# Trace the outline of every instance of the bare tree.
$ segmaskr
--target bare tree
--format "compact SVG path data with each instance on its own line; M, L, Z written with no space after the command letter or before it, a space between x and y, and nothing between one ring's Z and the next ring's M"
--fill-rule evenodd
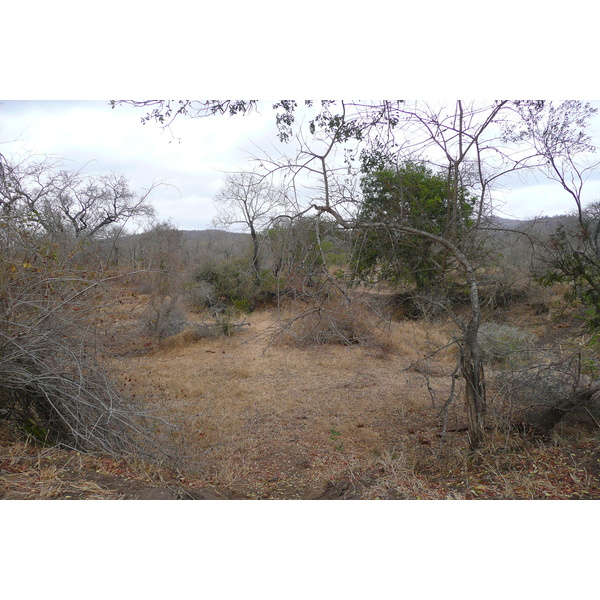
M113 109L120 105L129 105L148 110L147 114L142 119L142 124L152 120L167 128L178 116L184 116L195 118L227 114L231 115L240 114L246 114L254 110L257 105L257 100L145 100L141 101L125 100L111 100L110 105Z
M591 160L591 156L596 151L586 130L590 119L598 111L587 102L568 100L557 105L547 102L518 102L516 108L522 118L521 124L522 128L517 130L512 129L507 137L520 137L529 142L535 150L544 160L545 174L551 179L559 183L574 201L581 227L585 230L583 213L582 194L584 185L589 176L598 168L600 162Z
M21 215L33 227L48 235L92 239L100 237L114 225L123 225L132 218L151 218L155 211L149 202L150 193L160 184L154 183L147 189L138 194L132 191L126 176L114 173L99 176L85 175L82 170L72 171L61 169L59 164L46 158L39 160L26 160L19 163L4 162L0 182L0 206L4 212Z
M242 225L249 230L252 240L252 267L257 281L260 276L259 251L260 247L260 240L259 236L261 229L267 225L275 215L283 211L286 204L285 192L271 183L256 171L247 171L226 175L224 185L215 198L218 212L213 224L228 227L235 225Z
M140 257L145 268L143 289L148 295L148 305L141 318L143 330L155 337L160 345L165 337L179 332L186 324L182 303L184 274L183 233L169 221L155 223L139 236L137 242L140 247Z

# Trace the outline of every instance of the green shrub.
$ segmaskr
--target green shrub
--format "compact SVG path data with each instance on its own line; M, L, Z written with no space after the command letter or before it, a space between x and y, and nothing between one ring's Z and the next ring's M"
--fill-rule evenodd
M200 267L194 274L192 288L196 302L203 303L205 307L212 307L218 304L251 308L258 288L250 266L246 261L234 259L223 262L217 265L213 264Z
M261 271L257 278L250 264L245 260L235 259L216 264L205 265L197 269L193 276L193 280L187 285L187 296L190 307L197 310L208 308L222 311L230 307L237 313L251 313L258 304L271 301L284 292L285 288L284 280L266 269Z

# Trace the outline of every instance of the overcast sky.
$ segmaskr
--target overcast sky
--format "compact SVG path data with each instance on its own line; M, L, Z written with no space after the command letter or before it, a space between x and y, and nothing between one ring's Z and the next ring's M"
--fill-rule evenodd
M4 29L0 47L4 54L2 96L9 99L0 105L0 152L9 156L21 153L55 154L77 169L88 162L86 173L123 172L136 190L148 186L154 181L165 181L174 187L157 189L152 197L160 220L170 219L181 229L208 229L215 214L212 202L222 182L223 172L246 168L248 154L277 141L272 114L197 120L180 119L172 129L179 142L153 124L140 124L142 111L125 107L111 110L106 101L63 101L57 99L239 97L244 98L397 97L438 98L442 96L598 99L596 20L589 17L590 3L573 0L566 9L540 11L536 3L508 0L489 19L474 0L397 5L357 5L349 10L347 3L306 0L300 9L270 0L253 3L237 1L204 4L201 8L178 6L176 11L144 9L140 3L109 0L99 9L73 10L73 2L60 0L54 3L9 3L2 9L5 22L15 25ZM574 208L562 188L514 179L510 194L498 194L505 215L519 218L561 213ZM587 186L586 200L600 199L598 180ZM454 46L452 31L466 33ZM600 141L600 127L595 126L596 141Z
M8 157L16 157L27 154L53 155L66 161L66 166L78 169L85 165L85 173L101 174L115 171L126 175L134 189L139 190L161 180L170 185L154 190L152 199L160 220L171 220L174 225L186 230L211 228L215 212L213 200L223 181L224 172L249 168L249 155L278 142L273 115L268 109L242 117L223 117L193 120L181 118L175 121L170 132L152 123L142 124L143 110L130 107L110 108L107 101L10 101L0 104L0 151ZM511 189L497 194L502 215L508 217L527 218L543 214L552 215L574 210L572 201L559 185L531 180L525 183L513 177ZM584 198L588 201L600 199L600 176L588 182ZM596 143L600 143L600 131L597 118L593 130Z

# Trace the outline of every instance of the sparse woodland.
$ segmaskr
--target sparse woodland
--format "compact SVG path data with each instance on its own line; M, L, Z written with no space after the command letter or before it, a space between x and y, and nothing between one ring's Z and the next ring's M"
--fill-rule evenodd
M594 109L582 102L458 102L444 107L396 101L376 103L279 101L279 138L290 146L289 156L257 155L253 170L228 174L215 201L219 208L213 231L190 232L153 218L152 190L132 191L125 175L87 176L46 160L15 161L2 155L0 166L0 497L15 498L564 499L600 498L600 354L600 210L581 201L585 182L597 166L586 127ZM501 219L494 210L494 192L506 177L522 172L542 173L560 184L573 208L569 214L522 222ZM257 105L246 101L134 102L148 121L164 126L174 118L242 118ZM145 224L143 233L131 234L126 227L135 219ZM243 233L222 230L235 224Z

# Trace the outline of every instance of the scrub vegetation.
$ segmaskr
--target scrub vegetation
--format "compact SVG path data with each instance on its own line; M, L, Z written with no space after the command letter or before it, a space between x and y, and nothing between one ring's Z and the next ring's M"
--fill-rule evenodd
M584 129L592 110L585 103L503 102L483 106L457 103L446 116L425 105L384 104L369 106L322 102L307 128L315 143L299 137L300 156L286 162L264 157L252 172L227 175L219 195L219 226L242 225L248 233L220 231L190 232L153 220L149 191L133 192L124 176L85 177L47 161L17 163L2 156L0 176L0 490L2 498L357 499L599 498L600 357L598 351L598 206L582 206L580 193L591 163L577 162L593 153ZM504 221L490 210L495 179L523 168L542 170L559 181L574 203L573 214L523 222ZM241 102L181 105L174 117L210 116L222 109L242 117L254 105ZM281 101L281 139L294 140L296 104ZM341 170L329 160L352 142L356 149ZM146 220L143 234L125 232L130 219ZM169 105L156 101L148 118L156 120ZM485 156L490 146L504 149L499 163ZM301 175L307 171L314 179L301 194ZM383 130L394 134L397 144L382 143ZM410 157L404 149L403 136L414 141ZM433 144L439 153L423 159ZM414 145L424 143L417 161Z

